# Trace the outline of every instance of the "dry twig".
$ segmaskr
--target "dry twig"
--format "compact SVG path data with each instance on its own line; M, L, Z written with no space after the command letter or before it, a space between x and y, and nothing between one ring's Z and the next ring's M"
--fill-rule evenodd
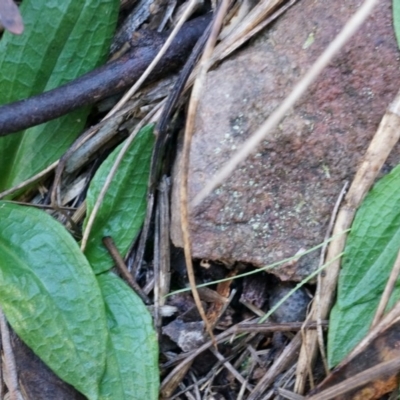
M166 41L161 48L156 56L141 76L122 98L120 100L106 116L105 119L109 118L122 108L126 103L139 88L147 78L154 69L164 55L167 51L180 30L182 26L188 19L192 15L193 11L196 6L198 0L190 0L186 10L179 21L176 25Z
M94 221L102 203L106 193L117 171L122 160L140 129L150 122L151 118L159 111L159 105L156 105L148 114L135 128L128 138L125 142L118 155L107 177L105 182L95 203L92 211L89 217L85 230L84 229L81 245L81 250L84 251L86 247L89 236L94 223Z
M357 172L355 177L345 198L344 204L339 212L333 232L334 239L329 246L326 262L333 260L338 254L342 253L345 245L346 235L335 236L341 232L345 232L350 227L357 209L374 182L381 168L393 147L399 139L400 135L400 92L399 92L384 116L377 131L368 148L363 161ZM326 318L331 307L336 289L337 282L340 265L339 259L329 265L324 277L321 277L319 291L324 294L317 306L314 302L311 314L311 319L318 319L318 313L321 318ZM313 364L316 356L316 343L317 341L316 332L307 332L303 344L298 364L297 375L297 379L295 389L296 393L303 393L306 381L307 370L308 366Z
M214 338L212 330L202 305L196 286L195 278L191 255L191 248L189 228L189 223L188 184L187 186L189 163L189 155L192 136L193 136L196 112L202 89L208 69L208 62L211 56L221 28L224 17L230 4L230 0L222 0L213 24L209 39L207 41L203 55L201 59L199 73L193 87L188 110L182 154L181 165L180 199L181 213L181 225L184 248L185 258L189 281L194 299L196 305L210 337Z
M10 400L24 400L20 392L19 387L17 372L17 368L15 362L14 354L12 348L10 334L6 319L4 313L0 308L0 327L1 335L2 347L4 354L7 388L8 386Z
M196 195L191 204L194 208L203 201L213 190L229 177L235 168L251 154L255 151L259 143L267 138L273 128L275 128L284 116L295 103L305 92L343 46L357 30L369 15L378 0L366 0L359 9L347 23L342 30L326 49L279 107L270 116L258 130L247 140L242 144L240 149L233 156L215 175L213 179ZM268 139L273 141L273 137Z
M396 284L400 271L400 250L399 251L395 263L393 267L387 283L383 293L375 315L372 324L371 322L371 327L374 327L381 319L383 315L388 303L393 290Z

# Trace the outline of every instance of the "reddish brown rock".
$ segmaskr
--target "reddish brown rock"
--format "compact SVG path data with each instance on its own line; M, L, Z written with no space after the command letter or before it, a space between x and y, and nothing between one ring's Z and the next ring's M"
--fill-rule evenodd
M388 105L400 87L399 53L392 29L390 0L383 0L375 9L373 14L319 78L308 93L284 119L274 133L274 140L263 143L256 153L234 172L230 179L192 213L191 222L193 257L202 258L244 261L263 266L289 256L322 242L335 201L345 181L351 179ZM250 44L208 74L207 86L199 107L191 154L189 182L191 199L227 160L246 138L257 129L290 91L339 31L360 4L360 0L302 0L278 20L271 29L265 31ZM302 257L298 264L274 269L275 273L283 279L300 279L316 268L319 254ZM174 185L172 237L175 244L180 246L179 211ZM387 165L388 169L398 162L400 152L396 150Z

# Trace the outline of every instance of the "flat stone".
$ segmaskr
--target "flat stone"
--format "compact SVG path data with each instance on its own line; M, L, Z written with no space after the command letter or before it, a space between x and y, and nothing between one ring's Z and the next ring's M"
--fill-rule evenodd
M373 14L312 86L308 92L285 117L273 134L273 140L263 142L254 155L241 165L229 179L191 213L190 223L193 257L205 259L248 262L260 267L294 255L303 249L309 249L323 241L334 205L345 181L351 180L387 107L399 89L400 77L399 51L394 36L391 18L391 1L385 0L375 7ZM197 115L196 128L190 155L189 191L191 199L254 131L260 126L291 90L357 9L361 1L302 0L285 13L271 28L264 31L253 41L209 73ZM299 262L276 268L272 272L284 280L300 280L314 270L318 264L319 254L315 252L301 258ZM182 246L177 188L179 177L175 172L172 205L172 240L176 246ZM398 163L400 151L397 147L385 167L387 171Z

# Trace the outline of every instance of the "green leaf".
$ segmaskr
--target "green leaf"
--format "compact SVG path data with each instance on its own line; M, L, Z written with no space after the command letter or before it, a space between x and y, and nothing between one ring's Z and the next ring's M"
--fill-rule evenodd
M24 0L21 9L25 25L24 34L17 36L5 32L0 43L0 105L22 99L57 87L93 69L104 61L115 26L119 4L119 0ZM0 190L7 189L32 176L59 158L82 130L89 110L86 108L61 118L0 139Z
M367 196L357 213L349 236L346 245L342 268L339 276L337 301L330 315L330 325L328 337L328 357L330 366L335 366L356 346L368 331L386 283L400 247L400 165L376 184ZM400 298L400 284L398 281L392 297L391 303Z
M153 328L151 316L141 300L122 280L110 273L98 275L98 279L105 303L109 333L106 368L100 388L100 400L111 400L115 399L122 400L157 400L159 392L158 345L156 334Z
M0 201L0 303L10 324L25 343L61 378L75 387L90 399L98 399L98 385L104 371L107 334L105 310L98 284L91 268L75 241L69 234L64 227L43 211Z
M121 255L125 256L132 242L137 235L143 223L146 210L146 198L151 156L154 142L153 126L146 126L140 131L125 155L100 207L89 237L85 254L96 274L106 271L112 267L113 261L102 243L102 238L106 236L112 237ZM100 167L91 182L87 196L87 216L84 223L85 226L99 194L123 144L116 148Z
M400 47L400 1L398 0L393 0L393 22L396 39L399 47Z

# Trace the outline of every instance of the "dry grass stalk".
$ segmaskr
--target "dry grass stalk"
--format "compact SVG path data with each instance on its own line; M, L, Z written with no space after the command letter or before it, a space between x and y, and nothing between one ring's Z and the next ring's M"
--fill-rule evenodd
M209 349L219 361L221 361L224 366L235 378L237 380L243 385L250 391L252 390L252 387L247 383L245 378L242 377L242 376L224 356L214 348Z
M301 345L302 340L301 336L301 332L298 332L290 343L286 347L274 363L268 370L266 374L262 377L247 399L248 400L259 400L264 392L270 385L274 383L276 377L286 369L292 365L295 360L298 351Z
M135 93L147 78L153 70L157 64L164 55L170 46L172 42L175 38L182 26L188 19L190 17L197 6L198 0L190 0L186 9L182 16L176 25L166 41L160 50L157 55L151 63L146 69L142 75L136 82L121 99L105 117L103 120L109 118L122 108L126 103Z
M400 273L400 250L399 250L395 263L393 267L387 283L383 293L371 326L373 327L380 321L383 316L385 310L389 301L391 295L395 286L397 279Z
M344 204L339 212L333 232L335 239L331 242L328 250L326 262L328 263L344 250L346 235L337 235L349 229L353 220L356 211L367 193L373 184L380 170L392 149L400 137L400 92L399 92L384 116L376 133L369 146L359 169L344 200ZM311 319L326 318L331 308L336 289L340 265L339 258L326 269L324 277L321 277L318 291L325 294L320 299L319 304L314 303L311 312ZM297 378L295 389L296 393L303 393L306 383L307 369L313 365L317 352L317 333L308 331L305 336L298 363Z
M137 124L135 128L126 140L123 145L109 173L97 199L95 203L92 211L89 217L85 230L84 229L81 245L81 250L84 251L86 247L88 239L96 217L108 189L117 171L122 160L139 131L147 124L151 121L152 117L159 111L160 104L158 104L150 111L144 119Z
M263 0L257 4L239 24L235 26L231 33L224 38L224 40L216 46L215 51L210 61L212 64L225 58L252 36L248 35L255 29L264 23L268 24L269 23L266 19L271 13L274 10L282 3L282 0Z
M272 141L271 132L279 123L284 116L306 91L324 69L358 29L366 19L377 2L377 0L366 0L358 10L346 24L342 30L326 49L292 91L281 104L255 133L241 145L241 147L223 167L218 171L207 185L196 195L191 204L192 207L196 207L200 203L217 187L230 176L236 167L255 151L260 142L268 138Z
M53 171L58 166L59 162L60 161L55 161L55 162L37 174L30 178L11 188L7 190L0 193L0 199L4 199L6 197L15 193L20 190L25 188L39 181L45 177Z
M321 290L321 274L319 274L317 280L317 289L315 295L314 302L316 303L317 311L317 324L318 322L317 335L319 348L323 363L326 375L329 373L329 369L326 355L324 342L323 331L321 323L322 319L320 307L322 295ZM320 267L324 264L325 260L326 251L329 244L328 239L332 236L332 232L337 216L340 207L348 188L350 182L346 181L339 195L332 212L327 231L324 240L326 244L321 250L321 254L319 266ZM311 376L313 372L309 371ZM304 336L305 332L302 330Z
M388 312L378 324L372 328L368 334L352 351L337 367L338 368L348 363L356 356L364 351L382 332L386 330L391 326L400 321L400 300L395 305L392 310Z
M188 183L189 157L191 141L194 132L196 111L203 87L208 69L209 61L215 46L222 24L231 0L223 0L215 17L210 35L205 47L200 63L199 72L195 81L193 87L189 104L185 132L180 169L181 173L180 192L181 224L182 235L187 272L190 285L195 303L201 317L204 322L207 332L214 341L214 337L211 326L206 315L199 296L196 285L191 253L191 247L189 227Z
M340 396L362 386L366 385L372 381L387 375L396 374L400 368L400 359L396 359L384 362L383 362L360 373L337 384L314 396L306 397L307 400L328 400L336 398L340 398Z
M0 322L1 342L3 351L4 359L4 369L6 373L6 381L7 387L9 391L9 400L24 400L20 392L18 380L17 369L15 362L14 354L12 348L10 334L6 319L2 310L0 308Z

